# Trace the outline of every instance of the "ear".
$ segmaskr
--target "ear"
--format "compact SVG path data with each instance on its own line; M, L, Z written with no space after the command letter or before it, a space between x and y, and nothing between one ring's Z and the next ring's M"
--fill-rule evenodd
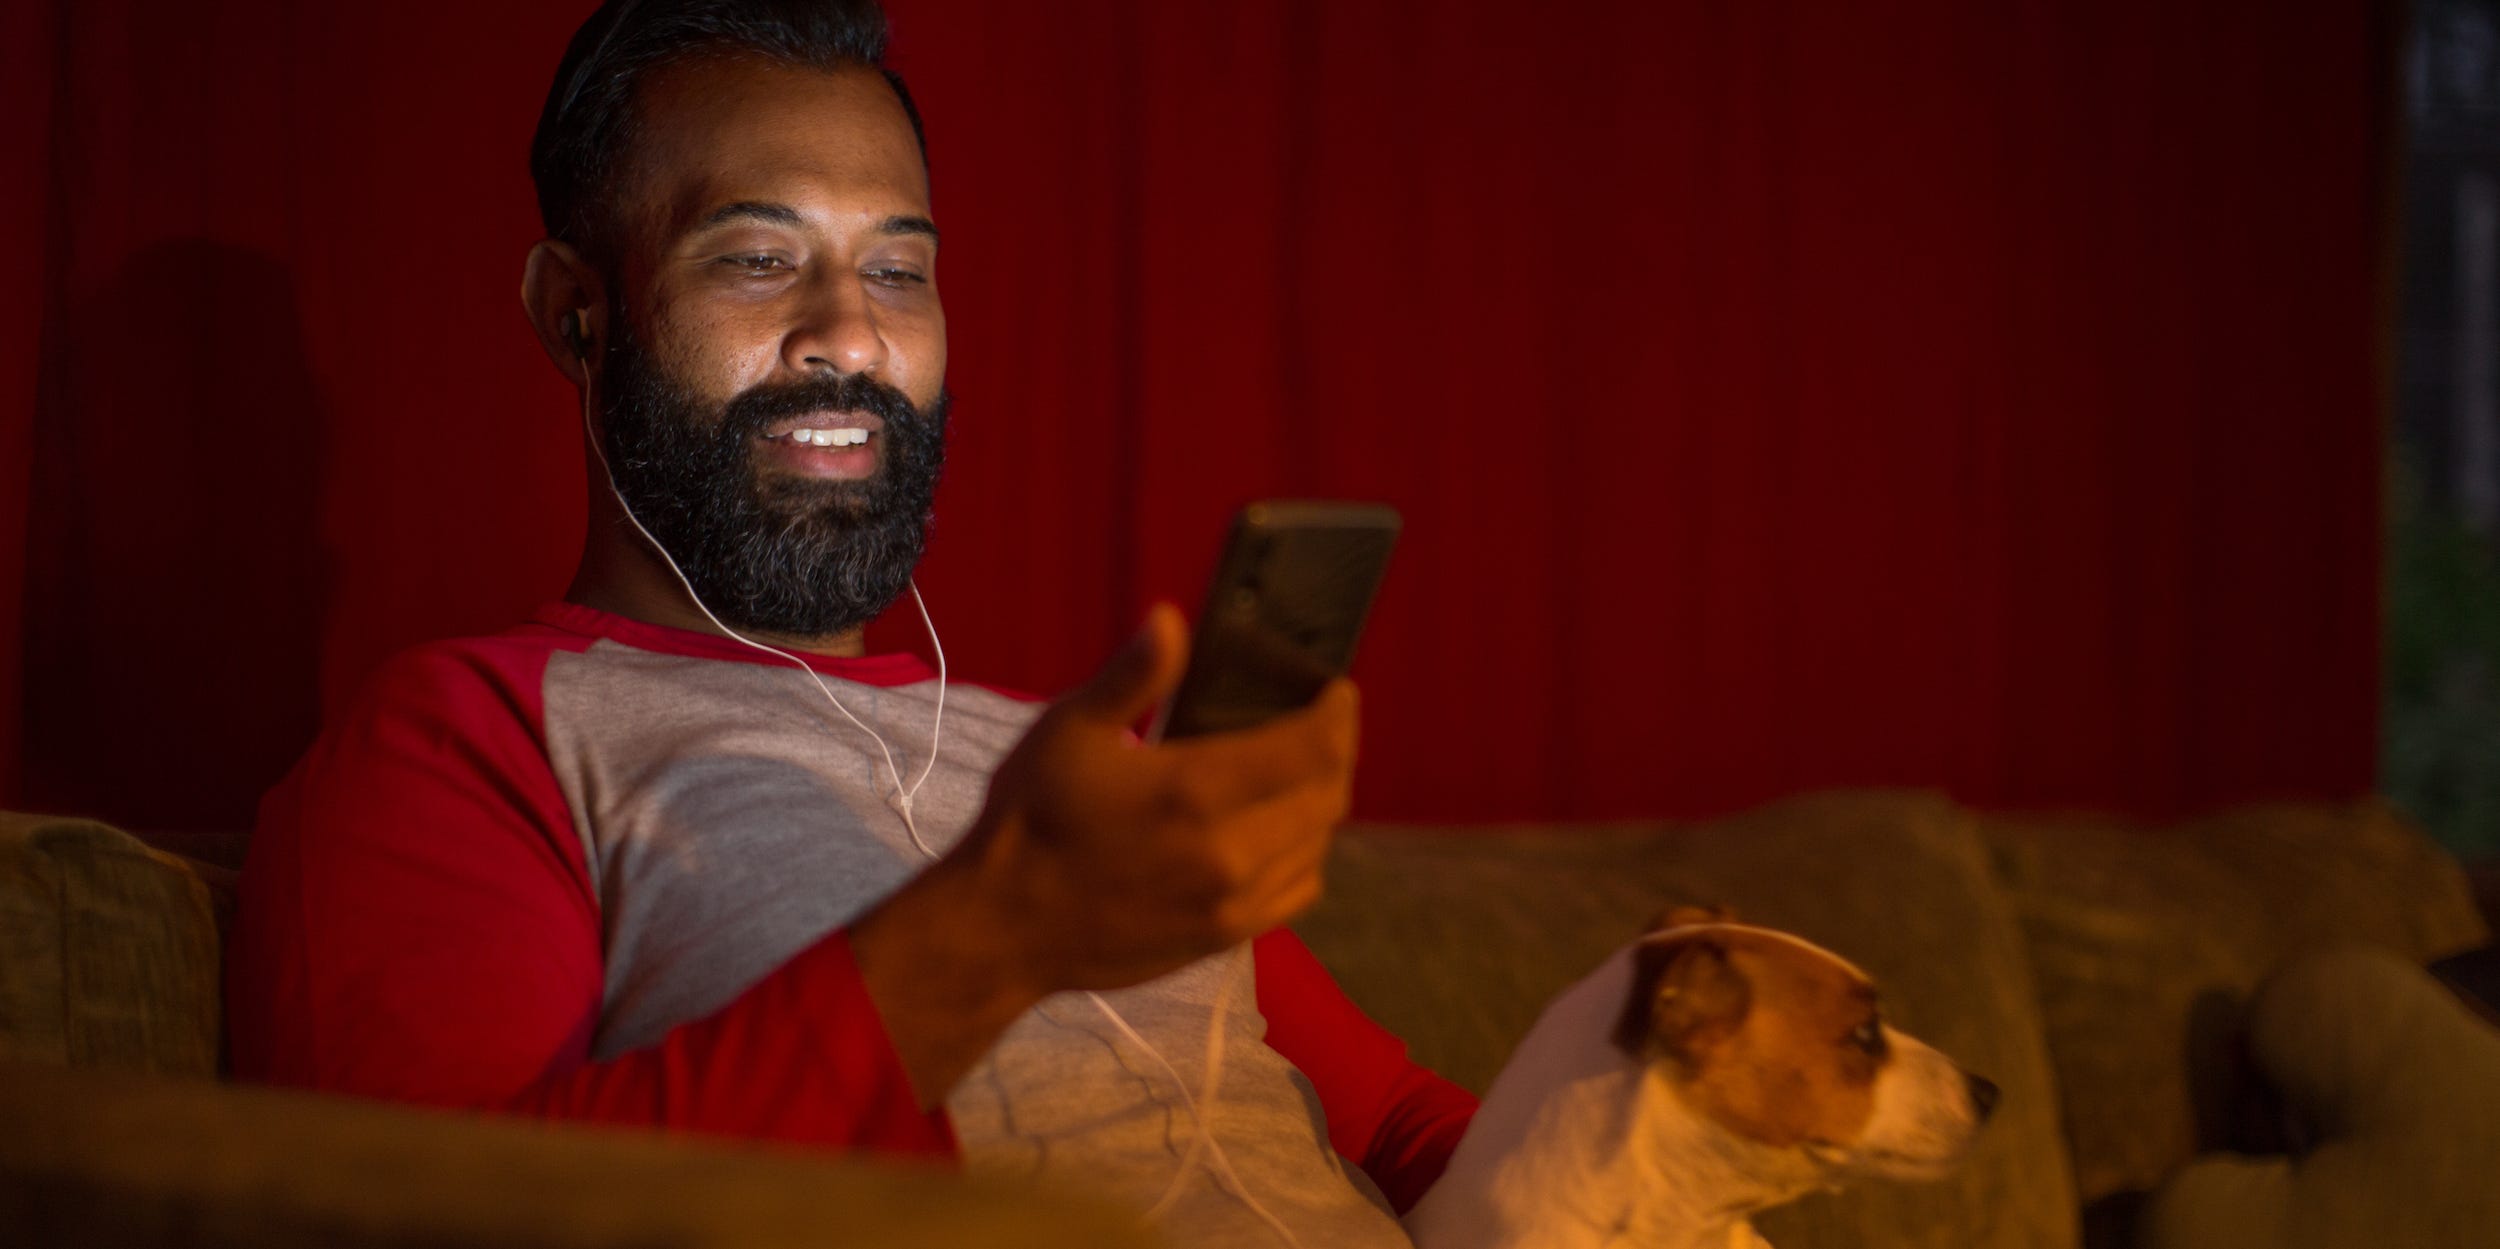
M1647 931L1658 932L1677 927L1711 923L1734 923L1737 918L1734 909L1725 905L1699 906L1679 904L1669 907L1652 920Z
M1733 966L1725 943L1705 936L1641 946L1635 951L1633 985L1613 1037L1617 1045L1637 1059L1658 1052L1688 1071L1706 1049L1738 1031L1750 1010L1750 987L1742 972Z
M602 276L569 244L548 238L533 246L525 262L521 294L523 308L549 358L576 385L588 386L593 370L590 362L598 358L610 328L605 324L608 304Z

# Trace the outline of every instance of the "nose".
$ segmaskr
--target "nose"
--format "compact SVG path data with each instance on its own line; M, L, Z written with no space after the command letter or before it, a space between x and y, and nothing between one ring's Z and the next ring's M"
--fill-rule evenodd
M1983 1077L1966 1073L1966 1081L1971 1099L1978 1119L1984 1121L1989 1117L1999 1099L1999 1087Z
M795 372L813 374L831 370L839 374L872 373L886 362L887 350L874 303L854 280L848 281L840 266L830 266L817 280L784 342L785 364Z

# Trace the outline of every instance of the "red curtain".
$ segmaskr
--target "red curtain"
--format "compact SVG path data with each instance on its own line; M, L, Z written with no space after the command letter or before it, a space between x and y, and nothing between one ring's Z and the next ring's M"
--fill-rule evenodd
M898 57L928 116L959 405L925 588L958 674L1043 691L1080 679L1156 596L1193 604L1231 508L1258 495L1377 497L1404 510L1408 531L1357 668L1367 692L1363 814L1437 820L1686 815L1832 785L1929 784L1988 805L2079 804L2152 813L2256 796L2351 797L2373 780L2388 21L2363 0L2290 3L1611 4L892 0ZM9 208L19 241L0 306L0 665L2 801L170 826L231 826L366 671L411 641L497 627L561 590L580 531L574 402L525 331L514 292L536 226L523 153L552 66L585 5L55 1L6 17ZM915 646L917 624L889 617L878 638Z

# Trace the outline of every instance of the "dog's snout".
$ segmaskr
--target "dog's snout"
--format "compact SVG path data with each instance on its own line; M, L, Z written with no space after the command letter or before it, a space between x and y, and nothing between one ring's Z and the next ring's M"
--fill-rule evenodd
M1991 1081L1978 1075L1965 1073L1971 1099L1979 1119L1985 1121L1990 1115L1999 1099L2000 1089Z

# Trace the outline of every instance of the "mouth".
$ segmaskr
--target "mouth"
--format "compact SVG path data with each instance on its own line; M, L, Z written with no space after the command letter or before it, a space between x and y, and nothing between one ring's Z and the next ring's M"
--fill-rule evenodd
M882 418L862 412L820 412L774 422L758 437L759 449L769 466L796 476L830 480L859 480L872 476L877 470L884 427Z
M1832 1176L1876 1178L1912 1182L1941 1180L1955 1174L1970 1142L1965 1141L1943 1154L1914 1153L1890 1148L1859 1146L1854 1148L1822 1146L1812 1150L1818 1163Z
M1917 1155L1878 1150L1861 1157L1857 1167L1860 1172L1885 1178L1909 1181L1933 1181L1948 1178L1958 1170L1964 1151L1958 1150L1951 1155L1941 1157Z

